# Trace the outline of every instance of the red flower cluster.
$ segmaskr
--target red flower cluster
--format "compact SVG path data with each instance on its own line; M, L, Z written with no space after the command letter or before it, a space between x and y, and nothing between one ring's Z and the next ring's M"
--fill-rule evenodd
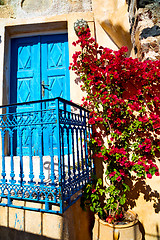
M90 32L88 28L87 31L79 35L79 39L74 43L75 47L78 43L82 49L73 55L73 62L70 66L81 79L82 82L81 89L87 93L87 96L83 98L83 106L87 107L90 111L90 118L88 123L94 126L91 138L92 157L101 157L107 164L107 177L118 187L120 183L124 183L124 178L131 175L132 171L137 173L137 177L150 178L154 175L159 176L159 171L155 162L155 158L159 159L160 145L160 141L159 137L160 131L160 116L159 112L160 106L160 60L154 61L149 60L142 62L136 59L126 57L127 48L123 47L117 51L98 46L94 39L90 37Z
M160 129L160 118L159 114L160 100L160 95L158 90L160 86L160 61L151 61L139 62L138 59L127 58L125 55L127 48L123 46L118 52L107 48L99 47L93 38L91 38L89 28L85 33L81 34L79 38L74 44L75 45L80 44L82 51L75 52L73 56L73 62L71 65L76 74L80 75L83 83L82 90L87 92L87 97L83 99L83 103L90 111L90 116L89 123L99 129L99 136L93 132L92 138L94 139L94 153L96 156L100 156L101 147L102 147L104 143L102 139L106 135L111 134L114 140L109 145L107 154L103 155L104 161L109 161L111 157L115 156L117 164L131 170L132 166L134 171L141 161L138 161L141 157L146 156L146 163L154 154L160 146L156 131ZM129 154L131 154L131 148L133 153L133 159L129 158ZM143 165L144 168L143 175L145 175L146 168ZM153 138L149 138L151 134ZM155 139L152 143L151 139ZM124 143L128 141L128 145ZM106 129L104 134L104 128ZM155 173L157 173L157 167Z

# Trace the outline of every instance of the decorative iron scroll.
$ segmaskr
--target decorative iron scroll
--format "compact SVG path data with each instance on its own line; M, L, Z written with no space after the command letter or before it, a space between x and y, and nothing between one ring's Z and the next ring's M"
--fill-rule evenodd
M0 205L16 207L26 209L26 207L21 205L14 205L14 200L38 202L46 206L40 209L30 208L27 209L48 212L56 212L63 213L75 200L81 196L81 191L85 184L89 181L89 177L94 171L94 167L93 160L88 157L88 143L91 132L91 127L88 123L88 111L77 105L61 98L53 99L1 106L0 124L1 142L2 170L0 184L0 196L2 199ZM32 104L32 111L28 110L27 104ZM54 205L58 206L58 210L53 208ZM48 107L52 105L52 109Z
M54 109L50 109L48 110L27 112L17 113L12 113L4 114L0 115L0 127L9 127L26 126L36 125L47 124L52 124L56 122L56 118Z

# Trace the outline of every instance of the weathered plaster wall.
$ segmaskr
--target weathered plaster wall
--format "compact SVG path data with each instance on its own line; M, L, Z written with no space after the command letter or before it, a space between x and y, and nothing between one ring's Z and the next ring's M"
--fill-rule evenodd
M113 49L114 48L115 48L115 45L119 48L123 46L127 46L130 54L130 52L132 48L131 40L129 30L129 22L128 18L127 5L125 0L120 0L122 1L116 0L93 0L93 8L94 16L96 24L97 35L98 41L101 37L102 31L98 25L98 23L105 32L106 32L106 36L110 38L112 40L109 47ZM106 42L106 46L109 41L105 38ZM113 45L114 42L114 46Z
M80 199L75 204L70 207L63 215L51 214L32 211L20 209L4 207L0 207L0 240L18 240L22 239L29 240L74 240L91 240L91 235L93 220L93 216L87 211L83 211L80 206ZM16 201L18 205L21 204L21 206L30 206L34 207L43 208L43 204L24 202L20 202Z
M0 49L1 53L0 56L1 60L0 71L0 83L3 84L3 93L1 96L1 103L3 102L3 104L8 102L9 83L10 73L10 38L17 36L23 36L45 34L68 32L69 56L69 61L72 62L72 56L76 48L72 44L72 42L77 40L77 37L74 31L73 25L76 20L81 18L86 19L89 23L90 28L94 37L94 29L93 12L76 12L67 14L59 15L51 17L51 16L33 18L25 19L27 18L21 19L5 18L1 19L0 24L1 41L0 45ZM80 103L82 98L83 94L80 90L79 84L75 81L76 77L74 73L70 71L70 88L71 98L75 103ZM2 100L3 97L3 101Z
M94 8L94 12L92 12L92 0L38 0L34 1L28 0L5 0L5 4L0 6L0 26L2 30L5 29L4 36L0 37L6 39L0 45L1 52L6 48L4 56L0 55L3 59L2 62L4 62L4 76L1 76L0 81L4 82L3 95L3 102L8 103L7 97L9 89L8 90L10 55L9 57L10 47L10 38L17 35L24 36L24 34L29 34L29 35L38 33L42 34L47 32L50 33L53 31L61 31L62 29L57 27L50 24L52 22L63 21L67 21L67 26L66 30L69 34L69 57L70 63L72 60L72 56L76 48L72 46L72 42L76 40L77 37L74 31L73 25L76 20L82 18L88 21L92 32L94 37L96 33L97 40L100 44L116 50L121 46L114 42L112 36L108 35L105 30L100 24L99 19L97 16L98 11L97 11L103 2L101 3L97 0L96 5L93 1ZM78 80L73 72L70 72L71 92L71 99L77 103L80 103L83 94L80 90ZM12 33L8 30L10 26L13 26ZM3 63L0 67L0 71L3 72ZM101 12L100 15L104 14L104 12ZM41 26L45 23L45 27ZM122 42L121 45L125 45ZM94 14L95 16L95 22L94 19ZM121 38L125 39L124 36ZM106 5L103 7L107 7Z
M0 18L7 18L14 17L14 12L12 7L8 5L0 5Z
M12 10L9 10L14 12L14 17L17 18L25 18L39 16L52 16L69 13L70 12L84 12L91 11L92 7L91 0L60 0L62 1L56 0L38 0L34 1L30 0L6 0L6 4L2 7L6 6Z

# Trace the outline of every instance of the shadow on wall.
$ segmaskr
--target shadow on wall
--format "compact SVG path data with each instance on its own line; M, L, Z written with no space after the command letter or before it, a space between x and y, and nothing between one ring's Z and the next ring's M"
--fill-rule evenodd
M12 229L8 227L2 227L1 225L0 230L0 240L23 240L21 239L26 240L60 240L58 239L45 237L41 235L34 234L25 232L24 231L20 231L13 229Z
M150 186L151 185L145 184L147 183L143 180L137 180L133 186L134 177L130 178L132 179L128 179L128 184L131 190L127 195L127 205L130 205L131 207L132 208L136 206L136 200L140 197L140 193L142 193L144 195L144 199L147 203L148 201L153 202L153 206L156 214L160 212L160 194L155 190L153 191Z
M126 204L133 208L137 206L136 201L140 196L140 194L143 194L143 197L146 202L152 202L155 213L158 214L160 211L160 195L157 190L152 190L152 189L144 180L140 180L136 181L133 185L132 179L134 181L134 177L133 177L130 179L128 179L128 184L131 190L127 195L127 200ZM152 239L159 240L160 240L160 232L159 227L156 223L156 234L154 233L155 234L145 232L144 226L141 222L139 225L140 226L140 230L142 234L142 240L148 239L148 238L152 237Z
M89 210L83 211L80 205L80 198L69 208L62 214L64 215L59 214L43 213L42 212L26 210L22 209L18 209L10 207L4 207L0 206L0 224L3 226L0 226L0 240L61 240L91 240L92 230L94 222L94 216ZM35 204L33 203L25 202L24 204ZM21 201L17 203L19 207ZM38 203L35 203L37 207ZM42 205L41 208L45 208Z
M134 181L134 177L130 178L128 178L127 183L132 191L128 192L127 197L126 206L130 206L131 209L137 206L136 200L140 197L140 194L143 194L143 197L146 202L151 202L153 203L153 207L156 214L160 213L160 194L157 190L153 190L149 184L146 184L145 180L142 180L140 179L136 181ZM156 229L157 230L153 233L154 234L145 232L145 229L142 223L140 221L139 224L140 230L142 234L142 240L146 240L152 238L150 239L156 240L160 240L160 230L158 225L157 224L155 225ZM96 174L98 178L102 178L103 174L105 171L104 166L101 159L100 158L96 158L95 161L95 166ZM104 185L107 179L103 179Z
M146 238L149 239L147 238L151 239L150 238L157 240L160 240L160 233L158 225L156 225L156 232L158 233L154 234L151 234L145 233ZM142 240L145 240L145 237L143 237Z
M114 25L110 22L108 21L102 21L104 22L100 22L100 23L102 27L105 31L107 34L111 39L117 46L119 48L123 47L121 46L126 46L128 47L128 51L127 55L130 56L132 48L131 37L129 32L125 31L122 27L123 26L118 25Z
M160 240L160 233L158 225L156 225L156 234L152 234L146 233L145 232L143 225L144 224L139 223L139 227L142 234L142 240L150 239L150 238L154 240Z

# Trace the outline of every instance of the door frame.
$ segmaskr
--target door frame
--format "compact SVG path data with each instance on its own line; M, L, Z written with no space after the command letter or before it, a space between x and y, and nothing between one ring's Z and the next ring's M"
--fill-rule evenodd
M10 76L11 68L10 70L11 62L11 40L12 38L16 38L30 36L59 34L68 33L69 58L69 60L71 56L70 54L71 40L70 42L71 35L68 30L69 28L71 31L71 25L68 25L69 20L66 20L66 16L59 19L51 17L47 18L49 19L43 18L40 20L39 18L33 19L31 19L27 22L22 19L17 19L15 22L15 19L12 19L8 22L2 23L1 29L2 31L1 41L0 45L1 49L1 55L3 55L1 67L1 84L0 84L2 89L1 92L1 105L4 105L9 104L10 100ZM5 151L7 155L9 147L9 146L7 142L5 142ZM71 81L71 75L69 71L69 78ZM70 94L71 92L71 83L70 85ZM2 112L3 114L3 109ZM1 153L1 148L0 151Z
M63 19L50 18L46 20L46 18L44 19L40 22L40 18L33 20L32 19L26 22L25 20L25 22L21 19L15 22L15 20L11 21L3 26L3 36L1 46L3 49L3 67L1 67L3 73L2 76L2 90L1 105L4 105L9 104L10 100L9 98L10 94L10 74L11 68L10 70L11 62L11 39L14 38L42 35L47 35L68 33L69 53L70 51L70 40L69 40L71 36L69 33L68 28L69 28L68 24L68 20L61 18ZM70 57L70 52L69 54L69 59ZM70 74L69 72L69 76L70 78Z

